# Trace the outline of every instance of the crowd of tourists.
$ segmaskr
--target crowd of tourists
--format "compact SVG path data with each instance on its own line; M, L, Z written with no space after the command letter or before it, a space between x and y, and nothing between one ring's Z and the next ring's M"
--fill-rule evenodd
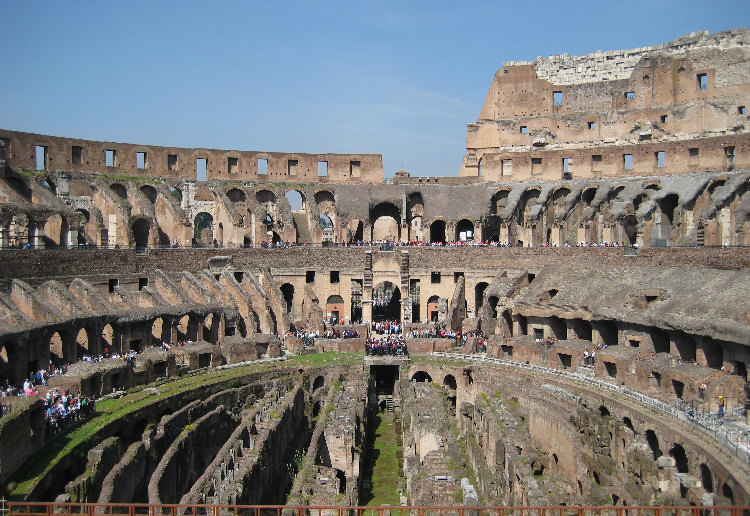
M409 354L407 348L403 335L389 335L384 337L376 339L374 338L367 338L365 345L365 354L369 356L385 356L383 355L400 356Z
M379 335L398 335L402 333L403 325L396 321L372 321L370 324L370 329L371 333L375 333Z
M323 338L330 339L336 339L341 338L346 339L355 338L359 338L359 334L357 330L347 329L340 331L336 328L331 328L326 330L323 334Z
M44 398L45 412L45 419L49 431L54 434L64 431L76 425L80 422L92 416L95 410L95 401L91 398L80 396L69 395L65 390L50 389Z

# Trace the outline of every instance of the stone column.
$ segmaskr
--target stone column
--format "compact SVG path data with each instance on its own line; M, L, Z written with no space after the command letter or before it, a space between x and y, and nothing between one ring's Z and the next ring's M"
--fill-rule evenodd
M362 306L362 321L372 321L372 300L373 292L372 283L373 279L372 268L372 250L365 250L365 266L363 278L363 284L362 297L363 301Z
M6 249L9 247L9 243L10 229L9 230L10 221L6 220L0 220L0 249Z
M45 249L45 244L44 240L45 234L44 225L45 227L45 221L32 220L33 228L33 233L32 238L31 247L35 249Z

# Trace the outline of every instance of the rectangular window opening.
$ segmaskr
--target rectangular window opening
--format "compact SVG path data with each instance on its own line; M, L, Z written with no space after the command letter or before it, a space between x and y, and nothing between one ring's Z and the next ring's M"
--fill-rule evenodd
M542 158L532 158L531 160L532 164L531 173L532 175L539 174L541 173L542 165Z
M708 86L708 81L707 74L705 73L700 73L702 74L697 74L697 79L698 89L701 90L707 90Z
M667 115L662 115L660 118L662 123L668 123L669 120L669 116Z
M526 126L520 126L520 133L523 134L527 134L528 132L528 127Z
M318 177L327 177L328 175L328 161L319 161L318 164Z
M741 115L746 115L746 107L744 106L738 106L738 114Z
M206 181L207 173L207 158L196 158L197 181Z
M174 154L169 154L168 157L168 170L173 171L177 170L178 166L178 156Z
M335 284L339 283L340 279L340 271L330 271L330 282L331 284Z
M454 272L454 283L458 283L459 279L463 277L464 277L464 272Z
M114 278L116 279L109 279L108 285L108 289L109 293L113 293L118 286L119 284L119 279Z
M689 148L689 166L697 166L699 163L699 149L697 148Z
M72 150L71 161L73 165L82 165L83 150L83 146L72 146Z
M350 161L350 177L360 177L361 175L361 162L359 161Z
M47 166L47 147L37 145L35 148L35 152L36 170L46 170Z
M114 150L105 150L105 166L110 167L115 167L116 165L116 151Z
M137 152L136 154L137 168L140 169L145 169L147 165L147 153L145 152Z
M146 277L140 277L138 281L138 289L139 291L143 290L143 288L147 287L149 283L149 279Z
M596 128L596 122L594 121L591 121L587 122L587 127L590 131L591 130Z
M533 328L533 333L535 340L540 340L544 339L544 329L542 328Z
M561 91L554 91L553 94L553 105L556 106L562 106L563 102L563 92Z
M562 158L562 171L564 180L568 180L572 178L572 158Z
M655 152L656 168L664 168L666 165L666 155L665 151L657 151L658 152Z
M629 343L630 347L632 347L636 348L640 347L640 341L633 339L629 339Z
M259 158L257 161L257 174L262 175L267 175L268 171L268 161L267 159Z
M228 157L227 160L227 170L228 174L237 174L238 172L238 158L236 157Z
M601 172L602 168L602 155L592 155L592 172Z
M511 159L503 159L501 162L501 175L505 176L509 176L513 174L512 161Z
M625 98L628 99L634 99L635 97L635 92L633 91L629 91L625 92Z
M306 271L306 283L314 283L315 279L315 271L308 271L310 270Z
M633 154L624 154L623 157L623 168L626 170L632 170L633 168Z
M234 276L237 283L242 283L242 282L244 278L244 271L234 271Z
M435 271L431 272L431 283L434 284L439 284L441 281L441 273L438 271Z
M294 176L298 175L298 171L299 161L296 159L289 159L287 162L287 175Z
M727 166L731 168L733 168L735 164L735 147L733 146L729 146L725 147L725 154L727 161Z

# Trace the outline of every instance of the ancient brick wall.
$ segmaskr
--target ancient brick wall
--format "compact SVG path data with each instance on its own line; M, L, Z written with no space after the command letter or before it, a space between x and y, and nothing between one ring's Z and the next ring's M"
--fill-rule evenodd
M56 170L160 178L174 178L197 179L199 164L205 169L205 180L238 180L277 182L322 182L381 183L383 176L382 156L375 154L311 154L208 149L193 149L75 139L0 129L0 136L5 144L6 162L15 168L36 169L39 161L44 163L43 170ZM267 163L266 173L259 173L259 159ZM42 152L43 158L37 156L37 152ZM321 175L323 170L327 171L327 175Z

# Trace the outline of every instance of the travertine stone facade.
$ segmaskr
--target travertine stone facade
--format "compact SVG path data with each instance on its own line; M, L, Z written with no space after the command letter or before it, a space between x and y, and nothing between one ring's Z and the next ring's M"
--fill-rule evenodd
M750 99L750 32L745 28L710 35L706 31L691 34L665 44L622 51L601 52L573 57L566 54L522 62L509 61L496 73L477 122L468 125L465 157L460 175L487 181L561 180L675 174L747 167L750 163L748 127Z

